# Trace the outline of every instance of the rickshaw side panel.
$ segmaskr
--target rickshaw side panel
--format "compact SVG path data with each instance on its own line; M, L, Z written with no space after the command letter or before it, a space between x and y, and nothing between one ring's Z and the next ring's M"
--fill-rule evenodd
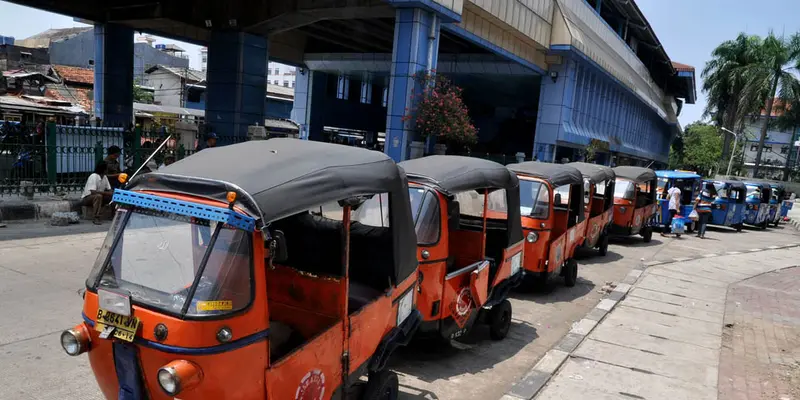
M503 250L503 260L501 265L497 270L491 285L492 289L502 282L511 277L512 269L512 260L514 256L523 252L526 242L523 238L523 240L512 246ZM520 255L521 268L524 263L524 254Z
M585 220L568 229L566 233L567 239L567 243L565 255L564 254L565 259L572 258L577 248L583 243L586 236L586 229L588 225L588 221Z
M375 301L365 306L360 310L350 316L350 346L349 350L350 358L349 373L354 372L365 363L369 361L384 336L396 326L397 310L397 305L392 303L391 297L383 295Z
M553 272L557 270L565 260L565 250L567 238L567 234L566 233L551 242L548 257L548 261L547 272Z
M633 218L631 226L631 234L638 234L643 226L645 214L647 213L647 207L634 210L633 214Z
M472 290L470 289L471 275L483 262L479 262L461 270L453 272L445 278L444 293L441 308L441 319L442 321L440 329L442 336L448 338L455 332L467 329L473 321L477 314L476 310L477 306L474 300Z
M99 334L94 328L86 326L90 334L91 351L87 353L92 370L101 391L106 399L114 399L118 397L119 387L119 382L116 373L114 356L113 355L113 341L100 339Z
M583 222L586 224L585 243L585 247L592 248L596 246L605 228L606 223L609 213L603 213Z
M274 269L267 271L267 281L271 319L286 323L298 331L305 337L311 337L326 329L334 323L342 318L341 311L342 297L344 293L343 282L339 279L331 277L322 277L299 271L292 268L278 265Z
M444 284L444 277L446 274L446 261L442 260L431 263L420 264L419 271L422 276L420 287L420 293L417 294L417 308L421 314L423 321L433 321L437 320L442 316Z
M547 268L544 266L544 262L549 255L550 241L552 234L551 230L543 230L539 231L528 228L523 230L525 235L531 231L536 232L539 237L535 243L528 243L527 241L524 243L525 249L523 253L523 268L528 271L533 272L547 272Z
M330 399L335 390L342 385L342 359L344 334L342 321L340 321L276 363L266 371L267 399Z

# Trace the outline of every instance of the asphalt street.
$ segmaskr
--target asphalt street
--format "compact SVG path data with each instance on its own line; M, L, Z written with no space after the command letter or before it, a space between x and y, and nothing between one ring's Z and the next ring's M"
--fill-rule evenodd
M570 289L557 280L544 292L512 295L513 323L508 338L499 342L490 341L487 330L478 329L451 348L410 347L397 353L390 366L400 374L403 399L498 399L601 300L603 287L608 282L619 282L636 266L646 262L673 260L706 254L745 251L752 248L798 242L798 232L783 226L764 231L747 229L740 234L725 228L710 228L705 241L687 235L680 239L664 238L656 234L651 243L644 244L638 236L613 241L607 256L601 257L588 250L579 261L579 283ZM85 356L69 357L61 349L58 338L61 331L80 322L81 292L109 224L98 227L84 223L76 227L56 228L36 223L10 223L0 230L0 364L0 399L97 399L101 397Z

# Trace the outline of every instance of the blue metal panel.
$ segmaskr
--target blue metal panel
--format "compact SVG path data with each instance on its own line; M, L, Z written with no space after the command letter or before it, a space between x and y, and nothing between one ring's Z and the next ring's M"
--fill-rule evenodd
M398 8L417 8L436 13L444 22L448 22L461 23L461 14L457 13L453 10L431 0L384 0Z
M133 30L125 26L113 24L95 25L94 33L95 44L94 89L94 113L107 125L127 125L133 121Z
M255 228L255 219L249 216L241 214L229 209L157 196L127 190L115 189L113 197L113 201L121 204L126 204L198 218L225 223L231 226L248 231L253 231Z

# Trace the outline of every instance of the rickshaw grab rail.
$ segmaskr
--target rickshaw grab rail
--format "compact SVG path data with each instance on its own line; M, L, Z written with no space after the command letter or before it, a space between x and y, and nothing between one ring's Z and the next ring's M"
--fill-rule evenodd
M132 191L116 189L113 196L113 201L120 204L126 204L193 217L206 219L212 221L221 222L246 231L253 231L255 228L255 219L249 216L241 214L229 209L189 202Z

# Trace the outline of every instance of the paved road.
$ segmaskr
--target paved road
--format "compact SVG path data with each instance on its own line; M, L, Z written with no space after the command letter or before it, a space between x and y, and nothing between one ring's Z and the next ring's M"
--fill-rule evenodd
M508 338L501 342L491 342L485 330L478 330L455 348L435 351L418 347L402 350L391 365L400 375L405 399L477 399L498 398L535 364L539 358L593 308L603 295L599 291L606 281L619 282L636 265L643 261L670 260L686 256L744 250L756 247L797 241L796 231L781 228L764 231L750 230L737 234L729 229L711 229L703 242L692 237L666 239L656 235L651 243L645 244L637 237L613 243L606 258L596 257L590 252L580 263L579 282L574 288L566 288L559 283L550 288L548 293L514 294L512 301L514 309L514 323ZM78 293L83 286L104 235L91 225L65 228L48 227L41 223L29 224L11 224L0 230L0 364L5 367L0 377L0 399L98 399L100 395L90 371L86 357L67 357L58 344L59 332L79 322L82 301Z

